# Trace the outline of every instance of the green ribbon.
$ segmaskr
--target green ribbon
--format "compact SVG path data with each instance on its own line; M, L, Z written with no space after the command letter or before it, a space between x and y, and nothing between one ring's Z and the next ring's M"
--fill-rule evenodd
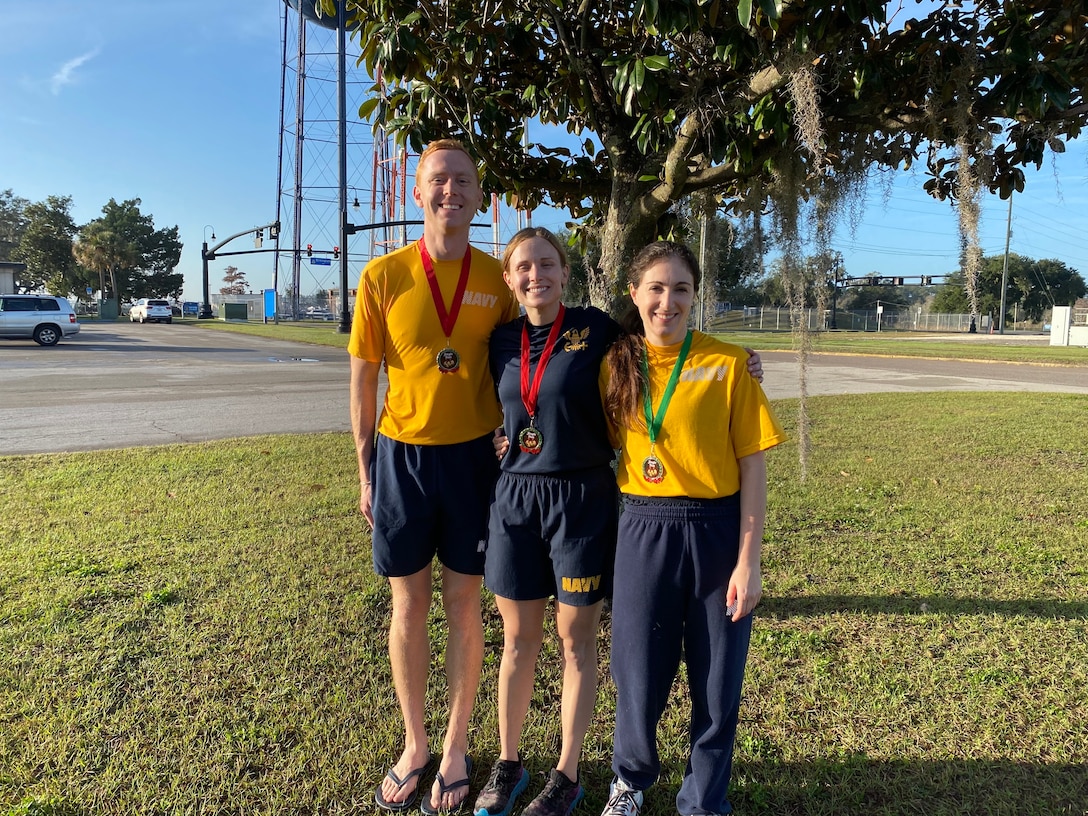
M649 439L652 451L655 444L657 436L661 429L668 406L679 380L680 373L691 346L694 333L688 330L681 346L678 358L671 373L656 414L652 411L648 357L647 352L644 345L641 360L641 366L645 385L643 394L644 398L644 412L649 434Z

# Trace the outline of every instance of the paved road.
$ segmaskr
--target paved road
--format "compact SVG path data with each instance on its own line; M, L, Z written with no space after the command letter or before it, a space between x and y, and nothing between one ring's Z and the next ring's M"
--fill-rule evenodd
M80 335L53 348L41 348L30 342L0 340L0 454L44 453L200 441L268 433L350 431L347 394L348 362L344 350L206 330L188 325L85 324ZM807 377L810 395L932 390L1059 391L1088 394L1088 368L814 355ZM765 389L772 399L798 395L798 366L791 352L765 352Z

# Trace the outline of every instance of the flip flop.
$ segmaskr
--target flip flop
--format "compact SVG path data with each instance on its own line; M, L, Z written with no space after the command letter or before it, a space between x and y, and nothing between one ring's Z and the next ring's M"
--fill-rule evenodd
M427 816L452 816L461 812L468 799L468 790L459 804L449 810L444 810L440 807L436 808L431 805L429 791L420 804L420 811ZM447 784L440 771L436 776L440 790L440 798L444 797L446 793L461 787L470 787L470 780L473 765L471 757L466 756L465 760L466 768L466 777L453 783Z
M406 799L400 802L386 800L382 795L381 784L375 789L375 802L381 809L395 813L401 813L407 811L413 807L420 793L422 779L419 779L414 790ZM422 766L411 771L403 779L399 778L392 767L387 771L386 777L393 781L399 791L414 778L420 777L431 769L435 762L434 754L429 754L426 762Z

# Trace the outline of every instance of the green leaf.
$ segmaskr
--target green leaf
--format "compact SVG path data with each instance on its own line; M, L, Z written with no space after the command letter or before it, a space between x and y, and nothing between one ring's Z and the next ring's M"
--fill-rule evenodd
M645 62L641 59L636 59L634 62L631 85L636 93L642 90L645 81L646 69Z
M368 120L382 101L380 97L376 96L368 99L359 106L359 118L363 120Z
M644 58L642 62L647 70L656 71L667 70L671 64L668 56L662 55L651 55Z
M743 28L747 28L750 26L752 17L752 0L739 0L737 10L738 21Z
M613 87L618 93L623 93L627 87L632 66L632 60L627 60L620 65L612 81Z
M707 14L708 19L711 26L716 26L718 23L718 16L720 12L720 0L713 0L710 5Z
M776 22L781 18L782 9L783 5L781 0L759 0L759 5L764 14L769 21Z

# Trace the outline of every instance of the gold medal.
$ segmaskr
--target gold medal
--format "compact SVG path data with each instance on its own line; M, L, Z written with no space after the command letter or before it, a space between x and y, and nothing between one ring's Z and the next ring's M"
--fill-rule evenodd
M461 269L450 310L446 310L431 258L424 241L421 237L418 243L421 259L440 323L448 344L453 333L469 275L471 263L471 246L467 246L462 261ZM436 355L435 361L440 373L447 374L458 372L460 365L460 355L448 345Z
M520 391L523 404L529 417L530 425L519 433L518 440L521 451L535 456L541 452L543 444L543 436L535 426L535 421L539 392L545 370L550 360L558 339L566 307L560 304L557 316L549 332L534 375L530 378L531 353L528 326L528 318L524 319L522 328L520 368Z
M542 451L543 439L540 431L531 425L520 432L518 438L520 449L527 454L537 455Z
M455 350L448 346L440 351L435 358L436 364L440 372L445 374L454 373L460 369L460 356Z
M665 474L665 468L662 461L652 454L645 458L642 464L642 474L644 479L648 482L654 484L660 483L664 480Z
M692 344L693 334L689 329L686 334L675 362L656 413L652 409L652 403L650 391L650 376L646 348L642 348L641 369L643 377L643 405L649 439L650 453L642 462L642 474L645 481L652 484L658 484L664 480L666 473L665 465L656 455L655 445L663 423L667 409L680 377L680 373Z

